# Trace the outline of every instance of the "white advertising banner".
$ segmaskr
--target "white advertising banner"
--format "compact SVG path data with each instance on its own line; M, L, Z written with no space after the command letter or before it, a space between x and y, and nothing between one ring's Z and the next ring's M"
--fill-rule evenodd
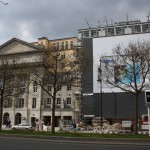
M150 33L145 33L143 34L135 34L127 35L115 36L99 38L93 38L93 93L99 93L100 85L98 81L97 82L98 76L98 68L100 65L100 57L103 56L107 55L111 56L112 54L112 50L119 44L124 45L122 46L126 46L129 44L127 43L136 42L141 41L139 42L150 40ZM120 89L119 89L112 87L103 85L103 89L102 87L103 92L107 93L108 92L120 92Z

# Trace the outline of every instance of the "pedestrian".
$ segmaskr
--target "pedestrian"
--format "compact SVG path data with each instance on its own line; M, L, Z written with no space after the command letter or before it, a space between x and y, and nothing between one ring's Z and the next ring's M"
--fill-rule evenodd
M39 131L39 122L36 122L36 131Z
M11 126L11 122L12 121L8 120L8 128L12 127Z
M9 127L8 126L8 121L9 120L5 119L5 128Z
M141 119L139 117L138 122L138 130L141 131Z
M72 128L73 130L76 129L76 123L74 121L72 124Z
M134 121L132 121L131 126L131 135L133 133L134 129Z

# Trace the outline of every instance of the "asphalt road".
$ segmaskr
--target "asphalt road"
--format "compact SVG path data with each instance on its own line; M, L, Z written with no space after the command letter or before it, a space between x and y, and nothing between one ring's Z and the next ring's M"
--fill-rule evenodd
M67 150L65 149L72 150L113 150L111 149L116 150L150 150L150 146L146 146L126 145L109 145L99 144L95 144L89 143L91 144L83 143L63 143L55 141L51 142L52 141L45 141L35 140L21 139L17 140L13 139L0 139L0 150Z

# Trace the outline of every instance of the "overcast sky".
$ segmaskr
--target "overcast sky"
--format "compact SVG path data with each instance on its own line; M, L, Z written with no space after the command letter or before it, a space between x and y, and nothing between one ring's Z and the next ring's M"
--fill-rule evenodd
M147 21L147 16L149 12L150 8L150 0L2 0L9 5L5 5L0 2L0 45L14 37L24 40L28 42L32 42L37 41L38 38L42 37L46 37L50 40L53 39L57 39L67 37L72 37L77 36L77 29L88 28L85 18L86 18L89 24L95 26L98 24L104 24L105 19L105 15L108 23L112 20L113 22L120 21L126 21L128 15L129 20L133 20L138 19L142 21Z

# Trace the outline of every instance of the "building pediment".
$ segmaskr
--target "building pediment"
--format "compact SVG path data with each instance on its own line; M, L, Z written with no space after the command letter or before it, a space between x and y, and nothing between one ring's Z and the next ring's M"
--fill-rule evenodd
M16 54L25 53L29 53L41 51L44 49L40 46L41 47L37 46L36 46L30 43L23 41L19 39L14 38L10 40L0 46L0 55L7 55Z

